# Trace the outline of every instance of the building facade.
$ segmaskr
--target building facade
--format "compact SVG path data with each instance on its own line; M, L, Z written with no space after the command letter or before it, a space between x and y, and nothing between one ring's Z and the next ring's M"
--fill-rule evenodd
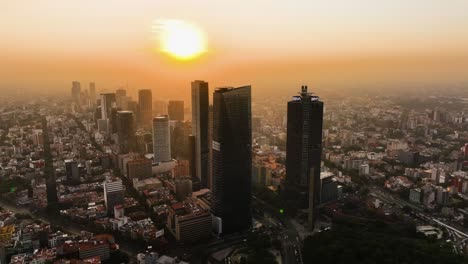
M143 89L138 91L138 95L139 101L138 99L139 107L139 121L142 126L146 126L149 127L151 123L152 117L152 91L149 89Z
M109 178L104 181L104 196L105 204L108 214L112 214L114 211L114 206L123 204L124 200L124 188L121 180L119 179L111 179Z
M209 133L208 131L209 127L209 90L207 82L197 80L191 83L192 111L192 135L195 136L194 165L194 169L195 175L191 176L198 178L203 188L208 187L209 159L209 145L208 147Z
M294 96L292 101L288 101L287 116L287 125L286 176L286 191L288 200L294 200L300 208L306 208L310 209L309 216L309 221L312 226L316 218L316 207L320 202L320 181L321 163L322 141L323 111L323 104L318 97L313 95L307 91L307 86L302 86L299 96Z
M127 153L131 151L134 151L135 147L135 136L134 121L134 117L133 112L129 111L117 111L117 132L118 136L119 146L120 153Z
M170 135L170 130L169 117L166 115L160 116L153 118L153 146L154 162L161 162L170 161L171 159Z
M215 230L219 233L227 234L241 231L250 228L252 219L251 212L251 176L252 152L251 117L251 86L245 86L238 88L220 88L215 91L213 97L213 126L212 149L212 205L211 209L214 216L215 226Z

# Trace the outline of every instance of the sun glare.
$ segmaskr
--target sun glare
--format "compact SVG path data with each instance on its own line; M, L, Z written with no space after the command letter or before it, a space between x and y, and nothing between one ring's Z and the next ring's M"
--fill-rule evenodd
M195 58L206 52L206 42L202 30L195 25L181 20L159 20L154 23L153 27L158 39L160 51L161 51L179 60L190 60Z

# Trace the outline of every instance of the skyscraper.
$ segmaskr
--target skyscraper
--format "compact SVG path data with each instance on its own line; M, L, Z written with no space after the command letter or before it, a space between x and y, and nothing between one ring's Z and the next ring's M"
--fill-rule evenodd
M191 83L192 111L192 133L195 137L195 175L192 175L200 181L203 187L208 187L208 178L209 154L208 141L209 137L208 133L209 117L209 90L207 82L197 80Z
M249 228L251 224L251 165L252 159L251 149L252 145L251 132L251 86L245 86L238 88L220 88L215 91L213 97L213 109L212 166L213 170L212 175L212 212L215 217L215 223L217 231L224 234L232 233L244 230Z
M170 130L169 119L167 115L163 115L165 116L160 116L153 118L153 146L154 162L163 162L171 160L170 137Z
M134 150L135 143L135 139L134 122L133 112L129 111L117 111L117 130L120 152L121 153L127 153Z
M151 123L152 119L152 91L149 89L143 89L138 91L139 101L138 99L139 105L139 121L141 125L149 127Z
M72 88L71 93L73 102L78 106L76 107L80 107L81 97L81 87L80 82L76 81L73 81L72 84Z
M96 103L96 93L95 84L94 82L90 82L89 85L89 91L90 105L95 105Z
M116 90L116 104L117 108L121 109L122 110L127 110L128 106L126 105L128 100L127 97L127 92L125 89L121 88Z
M286 190L288 199L296 201L301 208L310 208L310 219L312 226L316 218L316 210L317 206L320 201L320 172L322 145L323 102L319 101L319 97L313 95L307 91L307 86L302 86L301 91L299 96L294 96L292 101L288 102L287 119L287 127L286 178Z
M100 95L100 100L101 118L98 122L98 126L100 131L104 132L109 134L112 133L111 121L112 115L112 109L115 108L115 102L116 102L114 93L106 93Z
M184 101L180 101L170 100L168 104L168 111L169 117L171 121L184 121Z
M114 107L115 107L116 101L116 97L115 93L103 93L105 94L101 94L101 118L105 120L106 120L110 119L113 106Z
M192 135L189 135L188 139L189 147L189 172L191 177L194 178L195 178L196 172L196 136Z

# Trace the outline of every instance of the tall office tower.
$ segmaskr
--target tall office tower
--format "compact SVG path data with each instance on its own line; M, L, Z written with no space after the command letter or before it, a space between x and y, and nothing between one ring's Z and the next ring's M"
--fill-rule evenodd
M89 85L89 93L90 103L91 105L95 105L96 103L97 98L96 97L96 93L95 84L94 82L90 82Z
M196 178L196 136L192 135L189 135L188 137L189 149L189 173L192 178Z
M252 218L251 209L252 140L251 129L251 86L245 86L238 88L220 88L215 91L213 95L213 123L212 162L213 168L212 177L212 212L215 217L215 228L218 233L228 234L248 229L251 225Z
M152 104L154 104L153 109L153 115L156 116L163 115L167 115L168 113L168 109L167 102L165 101L157 100Z
M139 120L141 125L149 127L151 123L152 119L152 91L149 89L142 89L141 91L140 89L138 93L139 97Z
M78 162L73 160L65 160L65 167L66 175L66 179L70 181L70 180L79 181L80 177L79 173Z
M109 122L110 124L110 132L113 134L117 133L118 124L117 126L118 120L118 109L114 106L111 110L111 114Z
M191 84L192 110L192 133L195 137L195 170L196 174L194 175L201 183L204 188L208 187L208 180L209 152L208 143L209 135L208 137L209 121L209 90L207 82L195 80Z
M208 170L208 180L207 178L208 184L208 188L211 189L212 189L212 170L213 172L212 166L212 162L211 164L212 159L212 155L213 151L212 147L213 125L213 105L209 105L209 111L208 109L209 115L208 113L209 118L208 139L208 143L209 155L208 159L209 163Z
M116 97L115 93L104 93L106 94L101 94L101 119L107 120L110 119L113 106L114 108L115 106L116 101Z
M117 108L124 110L127 110L126 102L127 100L127 92L126 90L122 88L123 89L117 89L116 92L116 104Z
M53 158L50 146L50 141L48 129L47 120L45 116L43 116L42 121L43 136L44 144L44 174L46 181L46 189L48 206L54 204L58 202L57 189L55 174L55 171L53 165Z
M169 116L165 115L164 116L160 116L153 118L153 146L154 162L160 162L171 161L170 135Z
M79 107L80 106L81 98L81 87L80 82L76 81L73 81L72 84L72 88L71 93L73 102Z
M139 111L138 102L130 100L132 98L128 97L127 96L128 101L127 103L127 107L126 109L133 112L135 117L135 121L137 121L138 111Z
M124 201L124 188L121 180L117 178L107 178L104 182L104 196L105 204L108 214L109 215L113 214L114 208L114 206L119 205L123 205Z
M117 111L117 130L119 145L120 153L127 153L134 150L135 144L135 138L134 121L133 112L129 111Z
M171 124L171 156L179 160L188 158L189 154L189 146L188 137L191 133L192 128L191 127L191 123L187 121L188 122L184 122L176 121L175 125Z
M309 208L309 220L312 228L316 218L316 210L317 206L320 201L320 182L322 142L323 108L323 102L319 101L319 97L313 95L307 91L307 86L302 86L301 91L299 96L294 96L292 101L288 102L287 119L287 125L286 180L286 186L287 199L296 201L299 206L303 208Z
M180 101L170 100L168 104L168 114L171 121L184 121L184 101Z

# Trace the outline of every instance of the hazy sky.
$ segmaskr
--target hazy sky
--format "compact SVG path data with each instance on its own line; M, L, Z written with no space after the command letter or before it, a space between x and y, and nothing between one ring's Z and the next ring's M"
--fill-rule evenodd
M128 83L131 89L150 88L167 98L175 97L182 91L189 91L189 82L193 79L209 80L211 86L252 84L254 90L296 90L301 83L329 88L340 87L347 88L362 85L378 85L390 87L404 83L433 84L466 82L468 78L468 0L336 0L270 1L156 0L82 0L78 1L50 0L1 0L0 5L0 90L9 88L70 91L72 79L81 81L83 86L90 81L95 81L99 89L112 90ZM151 29L153 21L161 19L180 19L196 24L204 30L208 43L208 54L189 63L176 62L158 52L154 34Z

